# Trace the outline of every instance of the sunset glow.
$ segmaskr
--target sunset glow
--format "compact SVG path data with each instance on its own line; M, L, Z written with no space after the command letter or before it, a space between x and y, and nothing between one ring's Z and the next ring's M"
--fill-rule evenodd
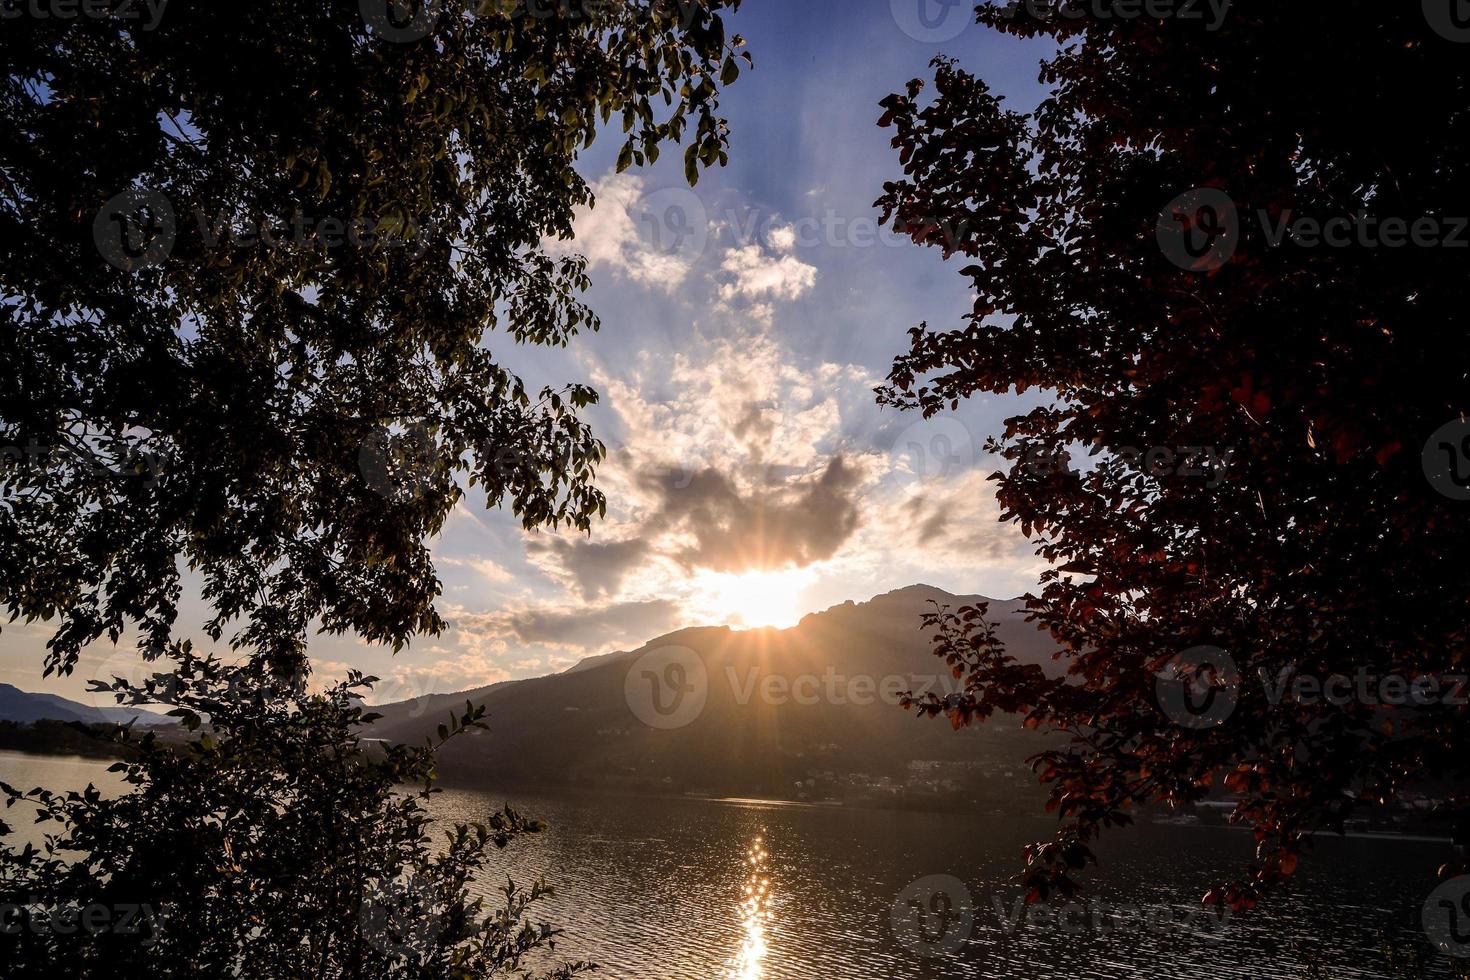
M745 628L771 627L784 628L795 626L809 609L801 602L804 591L817 580L815 573L809 569L792 569L783 571L751 572L740 574L706 573L696 583L708 607L707 614L717 624Z

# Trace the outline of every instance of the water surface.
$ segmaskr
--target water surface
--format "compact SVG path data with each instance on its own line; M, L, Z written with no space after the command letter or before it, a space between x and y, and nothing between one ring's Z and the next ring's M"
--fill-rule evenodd
M955 978L1150 978L1272 980L1320 975L1340 980L1388 976L1380 952L1382 935L1413 939L1446 844L1421 840L1320 839L1292 891L1255 912L1221 921L1199 915L1198 896L1249 858L1249 835L1222 828L1145 826L1117 835L1100 850L1104 865L1090 876L1092 909L1077 905L1064 922L1017 921L1019 892L1007 880L1018 868L1022 845L1048 836L1051 824L994 815L938 814L686 799L646 799L516 792L501 795L450 789L433 799L434 814L448 820L479 821L509 799L524 813L550 822L550 831L498 853L480 889L488 896L510 876L523 884L541 875L558 890L542 914L567 932L557 949L558 958L596 960L600 976L656 980L847 980ZM91 781L111 793L120 783L98 761L0 752L0 781L77 790Z

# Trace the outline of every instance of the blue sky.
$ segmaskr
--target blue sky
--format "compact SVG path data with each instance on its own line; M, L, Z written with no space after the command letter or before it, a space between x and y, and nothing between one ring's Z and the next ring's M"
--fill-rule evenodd
M495 334L487 343L531 384L590 382L604 397L589 418L613 451L600 481L609 498L608 520L590 536L524 533L515 520L469 497L435 544L450 630L395 656L348 638L317 638L310 648L323 677L356 665L386 678L377 700L392 700L555 671L591 654L632 647L671 629L694 624L787 625L803 613L922 581L957 591L1010 597L1032 587L1041 566L1013 529L999 525L982 442L1023 405L1018 399L984 399L927 422L875 406L873 392L914 323L955 324L969 307L957 264L878 229L872 203L899 170L877 103L945 52L979 73L1015 107L1029 109L1043 96L1036 76L1045 48L980 29L962 4L923 0L748 0L728 25L746 37L755 61L723 99L733 132L729 167L707 172L693 192L682 181L682 153L671 150L652 168L613 174L619 134L599 139L579 165L599 200L577 223L578 241L555 246L589 256L594 284L588 298L604 325L563 352L511 347ZM130 648L91 650L73 678L43 684L38 676L44 629L11 627L0 638L8 652L0 681L78 697L86 678L131 670ZM204 622L201 606L184 607L180 625Z

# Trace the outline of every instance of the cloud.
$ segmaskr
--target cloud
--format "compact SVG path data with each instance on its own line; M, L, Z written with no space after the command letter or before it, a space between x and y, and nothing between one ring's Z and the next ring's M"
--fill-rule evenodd
M549 538L530 542L527 547L530 555L549 554L555 558L558 566L567 574L582 597L589 601L602 596L617 594L627 573L645 558L649 550L646 542L637 539L599 543L582 539Z
M796 241L796 231L793 225L773 227L768 234L768 243L778 251L789 252L795 249Z
M792 301L798 299L815 285L818 270L790 254L777 256L767 255L759 244L752 244L729 251L723 258L721 269L735 278L722 284L719 293L720 299L728 302L738 297L753 299L774 299ZM780 229L770 234L773 243L788 240ZM794 244L794 233L789 238L789 244Z
M988 472L974 467L945 478L884 485L884 492L870 500L865 522L839 558L853 567L914 568L916 574L927 574L923 569L941 569L969 580L1002 578L1015 583L1017 591L1031 586L1045 566L1013 524L1000 522L1000 510Z
M477 556L460 557L436 555L437 565L469 569L492 583L507 584L515 581L515 576L494 561Z
M691 261L681 253L657 249L638 225L638 208L644 197L645 183L638 175L610 173L589 185L595 200L594 206L577 208L573 224L574 239L570 242L548 241L545 246L554 253L581 252L593 266L601 266L642 285L672 292L682 285L691 272Z
M425 664L404 664L395 668L388 677L375 686L370 702L374 704L388 704L413 700L425 696L477 689L512 679L512 674L497 662L478 654L463 654L458 656L444 656Z
M568 648L586 651L597 651L619 643L634 646L677 625L680 609L678 603L669 599L607 604L602 606L542 607L487 613L464 613L454 618L453 627L462 633L503 641L512 639L523 645Z
M858 491L863 484L862 471L839 455L832 458L818 476L742 493L729 476L714 469L704 469L682 486L663 475L647 479L644 486L663 501L645 532L663 534L673 532L680 543L672 554L685 567L724 572L777 569L791 565L802 567L830 558L852 535L859 525Z

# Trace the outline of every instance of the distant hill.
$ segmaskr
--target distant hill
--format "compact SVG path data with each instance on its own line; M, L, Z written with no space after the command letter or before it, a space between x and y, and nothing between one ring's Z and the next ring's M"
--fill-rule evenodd
M44 720L93 724L125 724L136 718L139 725L159 725L172 724L174 720L155 713L133 708L96 708L50 694L24 692L11 685L0 683L0 720L28 724Z
M898 689L955 683L935 656L919 619L933 601L953 607L985 600L978 596L956 596L929 586L913 586L860 603L849 602L806 617L793 629L734 631L726 627L685 629L653 640L636 650L589 658L564 673L374 708L384 716L365 735L397 742L420 742L467 700L485 705L492 731L454 741L441 753L439 770L448 782L482 785L544 784L820 800L853 800L947 794L966 796L1034 781L1020 762L1044 743L1009 720L957 733L941 719L919 719L892 702ZM990 616L1015 657L1054 670L1051 639L1022 618L1020 601L991 601ZM677 704L670 684L704 689L704 706L696 712L697 693L667 716L649 715L655 695L666 710Z

